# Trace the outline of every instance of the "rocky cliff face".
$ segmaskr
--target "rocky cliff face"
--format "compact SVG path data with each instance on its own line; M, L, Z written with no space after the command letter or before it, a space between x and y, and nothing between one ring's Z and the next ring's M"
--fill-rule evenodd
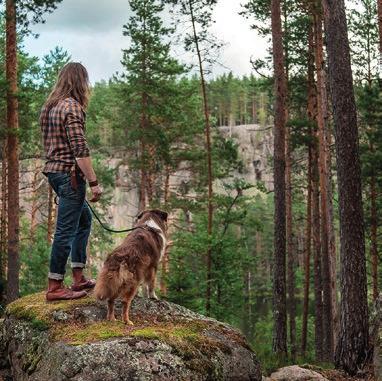
M261 373L258 361L242 335L235 329L227 325L195 313L175 304L136 297L133 303L131 316L135 323L133 327L125 325L121 322L105 322L106 306L95 301L91 296L77 301L46 303L43 292L22 298L8 306L6 316L2 324L0 347L0 364L4 376L13 381L60 381L75 380L79 381L154 380L261 380Z
M243 173L234 173L234 177L239 177L252 184L262 181L269 192L273 189L273 179L271 165L273 150L273 133L271 128L255 125L227 126L218 127L219 132L226 137L230 137L237 143L240 157L244 165ZM105 163L108 167L116 169L116 183L113 191L110 205L106 214L106 222L118 228L129 226L133 223L134 216L138 213L138 190L134 185L134 175L120 157L112 157ZM24 160L22 164L23 168L21 182L21 205L27 214L31 215L35 206L31 194L33 188L47 192L46 178L40 173L43 165L43 160ZM186 164L170 177L170 187L172 191L178 190L192 178ZM47 212L41 204L35 217L37 222L42 221ZM215 191L219 192L220 184L214 183Z
M262 127L258 125L240 125L227 127L227 126L218 127L219 133L226 138L231 137L238 146L238 152L244 168L242 173L233 173L234 176L254 185L260 181L264 183L265 186L268 191L273 191L273 176L271 166L271 161L273 153L273 130L269 127ZM127 165L119 165L120 159L115 158L109 161L109 166L113 168L118 168L117 173L117 182L116 187L113 193L112 202L108 211L109 223L114 226L120 227L129 225L138 211L138 193L137 189L131 189L131 174ZM188 166L185 162L177 172L170 176L170 189L173 191L178 190L182 187L182 183L186 184L190 181L192 174L186 169ZM214 185L215 192L219 192L221 186L217 181ZM256 190L246 192L257 192Z
M271 127L263 127L253 124L255 125L242 125L226 127L226 126L219 127L219 131L223 136L232 138L238 146L239 156L243 162L244 166L244 170L243 173L235 173L234 175L242 178L249 183L254 184L260 181L262 181L268 191L273 190L273 178L271 161L273 156L273 131Z

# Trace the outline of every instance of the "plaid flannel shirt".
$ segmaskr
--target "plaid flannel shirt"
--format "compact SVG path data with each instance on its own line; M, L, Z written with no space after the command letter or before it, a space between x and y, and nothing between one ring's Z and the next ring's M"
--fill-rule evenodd
M90 156L89 150L85 136L85 123L86 115L81 105L73 98L66 98L50 109L48 113L43 107L40 117L40 123L43 139L44 148L47 161L43 170L44 173L53 172L69 172L76 167L76 158L82 158Z

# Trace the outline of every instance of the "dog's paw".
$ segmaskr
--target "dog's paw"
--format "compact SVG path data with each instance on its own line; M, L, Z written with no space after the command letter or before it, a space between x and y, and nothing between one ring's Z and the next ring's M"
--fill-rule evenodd
M127 325L133 326L134 324L131 320L127 319L129 320L124 320L124 323Z
M115 320L116 322L116 318L113 314L113 316L107 316L107 320L110 321L114 322Z

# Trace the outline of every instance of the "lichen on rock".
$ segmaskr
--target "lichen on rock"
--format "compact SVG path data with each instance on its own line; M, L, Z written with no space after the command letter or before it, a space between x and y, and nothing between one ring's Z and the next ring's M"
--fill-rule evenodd
M131 316L136 325L128 326L119 321L113 322L106 321L106 306L96 301L91 295L81 300L46 303L43 292L21 298L8 306L3 324L0 347L4 356L12 366L11 371L14 380L58 380L107 380L261 380L260 368L255 355L240 332L226 324L193 312L176 304L137 297L132 303ZM117 315L121 313L121 303L116 304Z

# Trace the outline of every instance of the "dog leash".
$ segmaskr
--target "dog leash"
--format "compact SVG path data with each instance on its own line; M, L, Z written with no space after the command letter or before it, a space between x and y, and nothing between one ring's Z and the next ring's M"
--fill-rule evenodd
M114 233L123 233L133 231L138 229L143 227L141 227L139 226L128 229L116 230L108 227L104 224L91 206L87 200L85 200L86 203L89 208L101 227L107 231Z
M102 228L107 231L114 233L123 233L133 231L142 228L144 229L145 228L141 226L137 226L129 229L125 229L119 230L113 229L105 225L101 220L95 211L91 206L87 200L85 200L86 203L92 213ZM58 204L58 196L55 196L54 201L57 206Z

